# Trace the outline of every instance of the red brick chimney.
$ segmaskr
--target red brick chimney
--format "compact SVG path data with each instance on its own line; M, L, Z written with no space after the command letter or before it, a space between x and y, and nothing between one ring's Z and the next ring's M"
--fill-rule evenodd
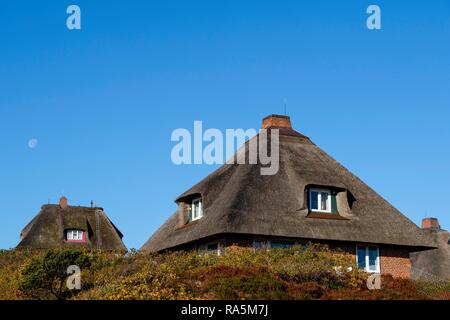
M64 196L62 196L59 201L59 204L62 209L66 209L68 206L68 201L66 197Z
M278 115L273 114L264 118L263 121L262 128L265 129L272 127L279 128L283 128L292 129L290 120L290 116Z
M422 229L440 229L440 227L439 222L437 218L424 218L422 221Z

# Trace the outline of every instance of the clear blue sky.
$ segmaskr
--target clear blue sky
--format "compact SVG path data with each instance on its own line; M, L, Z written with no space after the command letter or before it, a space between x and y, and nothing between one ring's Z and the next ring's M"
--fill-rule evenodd
M272 113L283 113L283 99L287 100L288 111L294 126L371 186L417 224L425 216L437 216L444 228L450 229L450 124L450 2L446 0L426 1L132 1L2 1L0 5L0 213L1 217L0 248L14 247L18 243L20 231L49 199L54 203L64 193L72 204L88 205L91 199L103 206L112 220L122 230L127 247L139 248L176 208L174 198L216 168L211 166L175 166L170 159L172 131L177 128L192 128L194 120L203 120L205 128L258 128L263 117ZM74 2L82 9L82 31L69 31L66 27L66 7ZM368 4L378 4L382 10L382 31L369 31L366 26ZM32 150L27 144L32 137L39 140L38 146Z

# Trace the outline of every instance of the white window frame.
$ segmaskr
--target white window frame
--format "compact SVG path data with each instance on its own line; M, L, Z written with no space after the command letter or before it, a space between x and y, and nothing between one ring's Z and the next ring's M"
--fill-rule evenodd
M82 230L75 229L71 229L66 231L66 238L67 240L76 241L83 241L83 239L84 231Z
M331 202L331 190L327 189L325 189L311 188L309 191L309 206L311 211L314 212L328 213L332 213ZM325 192L328 193L328 198L326 204L328 209L327 210L313 209L312 206L312 192L317 192L318 194L318 206L320 209L321 203L321 197L322 197L321 193Z
M203 213L202 198L200 197L201 198L196 198L192 200L191 207L191 208L192 218L191 216L192 221L198 220L202 218L203 217ZM197 217L195 217L195 204L198 203L199 203L199 213Z
M357 266L359 266L358 255L358 248L364 248L365 250L365 266L364 271L368 273L379 273L381 272L380 263L380 256L379 247L374 245L357 245L356 248L356 260ZM376 270L370 270L369 257L369 247L376 248L377 255L376 262Z

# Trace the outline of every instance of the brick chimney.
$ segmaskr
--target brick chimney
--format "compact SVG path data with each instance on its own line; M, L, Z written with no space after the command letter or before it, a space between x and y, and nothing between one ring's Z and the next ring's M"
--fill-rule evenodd
M62 196L59 201L59 204L62 209L66 209L68 206L68 199L64 196Z
M290 120L290 116L278 115L273 114L264 118L263 121L262 128L265 129L272 127L279 128L283 128L292 129Z
M439 222L437 218L424 218L422 221L422 229L440 229L440 227Z

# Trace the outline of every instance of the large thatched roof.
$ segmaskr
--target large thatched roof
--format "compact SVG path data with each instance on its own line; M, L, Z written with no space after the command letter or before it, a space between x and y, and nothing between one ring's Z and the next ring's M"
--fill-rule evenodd
M153 235L142 248L143 251L158 251L174 248L201 239L221 234L247 234L309 239L359 242L408 246L421 248L434 245L432 241L422 235L418 227L358 178L314 144L310 139L291 129L289 119L287 123L283 123L283 117L273 116L282 122L264 120L264 126L271 130L279 129L280 168L276 175L261 175L260 164L226 164L180 196L176 201L179 205L196 195L202 195L204 216L195 222L180 226L180 212L182 205ZM310 214L306 198L307 186L321 186L334 188L339 191L340 205L340 219L313 218Z
M106 215L102 208L94 208L77 206L43 205L39 214L21 231L21 240L17 248L32 248L41 249L71 247L78 247L80 246L94 249L109 250L127 250L122 240L123 235L109 219ZM65 230L75 229L85 231L88 236L85 243L75 243L67 242L65 238Z

